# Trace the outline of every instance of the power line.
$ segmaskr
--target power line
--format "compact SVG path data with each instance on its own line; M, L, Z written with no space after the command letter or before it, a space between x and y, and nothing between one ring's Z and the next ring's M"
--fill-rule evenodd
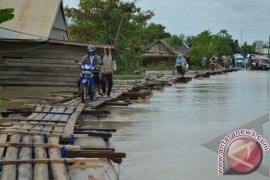
M154 17L151 19L162 20L176 21L187 22L204 22L221 23L269 23L270 21L268 20L212 20L196 19L189 19L173 18L158 18Z

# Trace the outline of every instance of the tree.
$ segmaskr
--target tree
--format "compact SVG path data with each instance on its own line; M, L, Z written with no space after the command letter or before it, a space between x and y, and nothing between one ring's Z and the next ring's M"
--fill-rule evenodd
M181 34L179 35L172 35L166 38L166 40L173 48L178 49L179 49L179 48L185 39L185 35Z
M5 8L7 9L0 9L0 24L6 21L10 20L14 18L14 13L13 15L14 9L10 8Z
M199 66L202 57L207 57L208 59L214 55L215 56L220 57L223 55L231 55L239 51L240 53L241 49L239 47L238 42L237 40L233 40L231 35L228 34L227 30L222 29L219 33L215 34L211 34L211 32L207 31L202 32L202 33L197 36L194 37L192 41L192 45L190 50L188 54L192 60L195 65Z
M245 56L248 54L255 54L255 46L253 45L248 45L247 42L244 42L244 44L241 48L241 53Z
M188 55L192 61L193 64L198 66L200 65L200 61L203 56L204 58L204 56L209 58L210 57L213 55L213 49L212 38L213 38L210 32L211 31L204 31L194 38L192 46L189 52L188 51Z
M159 24L150 23L148 26L147 21L151 19L154 15L153 11L147 10L148 11L143 11L135 5L136 1L128 2L123 2L119 0L80 0L79 7L77 8L72 8L66 7L65 10L66 14L69 19L69 32L73 40L85 41L91 43L96 44L96 43L116 45L127 49L124 54L122 54L117 57L118 69L120 72L138 70L140 63L140 56L155 39L161 39L171 35L165 32L165 27Z

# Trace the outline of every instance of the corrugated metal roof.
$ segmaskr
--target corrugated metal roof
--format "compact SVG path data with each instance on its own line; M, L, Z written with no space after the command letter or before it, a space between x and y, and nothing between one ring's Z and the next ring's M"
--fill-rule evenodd
M14 8L14 13L15 17L11 20L0 24L0 38L9 39L40 39L45 40L49 39L57 15L59 10L63 11L62 0L0 0L0 8Z

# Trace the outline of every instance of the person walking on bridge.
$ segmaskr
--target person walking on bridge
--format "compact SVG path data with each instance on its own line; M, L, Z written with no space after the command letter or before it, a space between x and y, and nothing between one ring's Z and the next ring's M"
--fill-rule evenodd
M175 66L177 70L177 74L184 76L185 74L186 63L186 59L184 58L182 54L178 54L178 56L176 60Z
M116 71L116 62L115 57L112 53L111 47L109 46L105 46L104 49L104 54L102 57L102 65L103 63L101 70L102 82L102 89L103 93L106 93L109 98L110 96L113 84L113 72ZM106 88L106 84L107 86L107 91Z

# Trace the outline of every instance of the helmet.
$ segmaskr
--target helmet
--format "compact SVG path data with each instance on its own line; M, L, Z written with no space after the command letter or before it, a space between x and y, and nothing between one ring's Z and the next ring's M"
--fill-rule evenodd
M87 51L90 52L94 52L96 50L94 46L93 45L89 45L87 48Z

